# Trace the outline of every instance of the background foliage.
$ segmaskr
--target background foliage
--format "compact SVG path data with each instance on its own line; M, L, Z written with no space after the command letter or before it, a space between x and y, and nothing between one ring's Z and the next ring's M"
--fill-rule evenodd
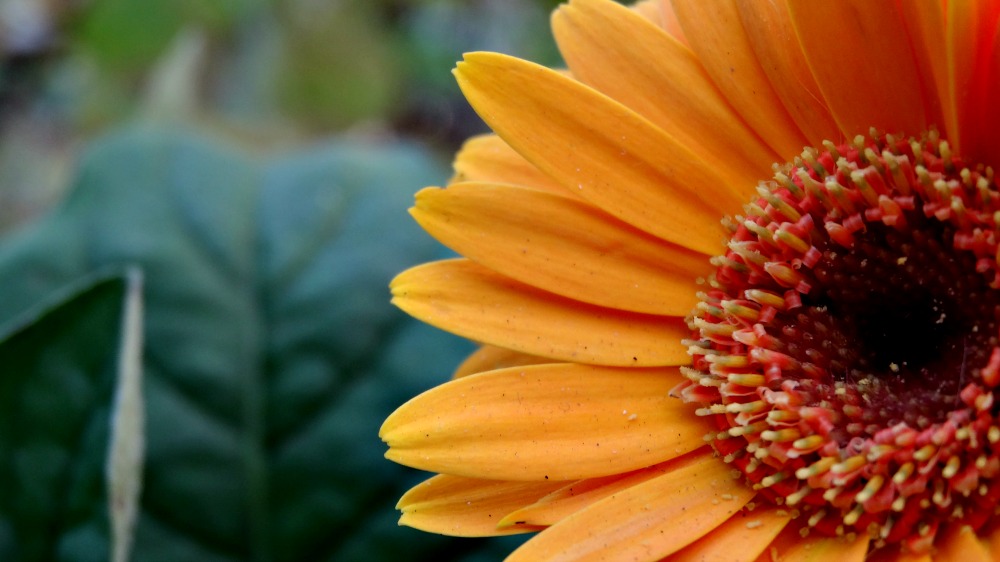
M425 476L385 462L376 430L386 415L409 397L445 379L471 345L412 321L389 306L386 285L395 272L443 254L404 214L418 188L447 180L447 161L462 139L483 129L453 84L449 71L465 50L496 50L555 65L559 60L547 29L549 0L215 0L5 0L0 5L0 373L0 560L109 560L116 525L132 526L130 561L300 560L500 560L518 539L456 540L397 527L393 505L402 492ZM142 354L142 395L130 403L122 383L130 352ZM120 472L111 481L116 500L109 505L109 462L141 482L142 495L131 500ZM141 320L138 330L124 320L126 310Z

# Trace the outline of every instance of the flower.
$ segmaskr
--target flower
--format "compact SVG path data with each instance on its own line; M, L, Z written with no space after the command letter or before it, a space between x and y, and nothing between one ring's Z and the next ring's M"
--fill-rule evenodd
M421 320L484 344L448 382L409 401L388 418L380 432L392 461L438 473L400 499L401 525L466 537L537 531L509 560L915 560L1000 559L1000 403L999 195L991 167L1000 163L998 3L878 2L643 2L630 9L606 0L574 0L555 11L552 24L568 74L495 53L469 53L454 72L467 99L497 134L470 140L457 157L450 185L419 192L412 214L424 229L465 257L417 266L392 281L394 303Z

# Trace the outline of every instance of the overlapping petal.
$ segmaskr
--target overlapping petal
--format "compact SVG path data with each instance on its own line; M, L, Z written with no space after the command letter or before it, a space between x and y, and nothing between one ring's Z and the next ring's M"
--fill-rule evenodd
M490 345L483 345L469 356L458 366L451 378L459 378L478 373L512 367L551 363L549 359L517 352L506 348Z
M889 132L917 135L926 130L936 116L927 109L923 96L922 78L915 62L903 17L895 2L873 2L866 0L844 0L834 3L803 0L789 0L790 15L800 44L813 75L836 122L848 138L865 133L872 126ZM829 35L830 29L836 29L837 39L831 42Z
M430 263L409 270L399 275L391 284L393 303L406 312L428 323L475 341L501 346L524 353L565 361L614 366L663 366L688 364L690 359L681 340L690 334L683 319L628 312L585 304L530 287L467 260L457 259Z
M898 546L883 548L867 536L825 537L777 506L744 507L756 494L705 446L701 436L711 428L668 392L683 380L675 366L687 364L685 315L693 306L697 279L709 271L705 256L718 254L726 234L718 219L736 212L774 159L790 160L804 147L868 132L869 127L913 136L936 126L964 156L996 166L1000 163L1000 104L1000 0L838 1L662 0L659 11L650 0L630 10L607 0L573 0L554 14L552 27L571 72L562 73L502 55L473 52L455 71L460 86L478 113L497 133L470 140L458 155L451 185L421 192L412 213L425 229L467 258L424 265L401 274L391 285L396 305L419 319L485 344L456 371L454 380L407 403L388 419L380 433L389 445L388 459L441 474L403 496L401 523L447 534L489 535L547 528L515 553L510 560L826 561L971 562L1000 559L1000 532L952 525L939 532L931 555L900 554Z
M637 470L633 472L583 480L571 483L549 494L534 502L508 514L500 522L500 526L551 526L579 511L603 499L642 483L697 462L703 462L713 454L706 446L691 453L654 466Z
M837 141L843 136L827 107L818 86L798 45L785 1L762 2L754 0L737 0L737 9L749 42L765 74L778 97L811 146L819 146L824 140ZM791 81L788 76L795 76Z
M449 475L437 475L419 484L403 495L396 506L402 513L399 523L424 531L453 536L490 536L528 532L536 529L507 527L498 529L497 524L506 513L532 502L561 486L560 482L517 482L475 479Z
M828 562L832 560L839 562L865 562L870 542L869 536L829 537L814 533L805 536L799 526L788 526L773 542L769 551L775 555L769 558L775 562Z
M670 562L753 562L763 553L767 551L773 540L791 521L788 511L772 506L757 508L751 511L740 511L721 524L707 535L670 557Z
M710 428L701 419L693 417L682 402L667 395L682 379L675 369L615 369L568 364L511 368L454 379L411 400L386 419L379 436L391 447L385 456L396 462L424 470L476 478L523 481L570 480L619 474L672 459L704 445L703 436Z
M451 185L446 189L426 189L418 193L411 214L426 231L453 250L497 272L530 285L573 299L619 310L674 316L686 316L697 301L695 279L711 273L711 267L701 254L662 241L633 228L583 202L566 197L511 186L471 183Z
M470 103L501 138L533 164L588 201L629 224L671 242L711 255L720 252L725 235L719 223L720 208L736 213L744 201L745 186L731 186L687 148L634 111L568 77L533 63L494 53L471 53L455 68L456 79Z
M680 550L713 530L740 510L755 493L732 476L730 467L719 459L707 457L700 462L693 463L622 491L599 501L565 519L534 537L508 558L508 562L605 561L609 562L654 561Z
M762 137L784 161L799 153L808 141L784 107L755 54L751 43L742 24L735 0L723 0L708 2L701 0L673 0L673 8L694 52L719 89L752 129L762 133Z
M453 165L455 174L450 183L471 181L510 184L571 196L570 192L528 162L496 135L488 134L470 138L464 144L456 156Z
M622 103L650 120L687 147L701 160L711 165L728 184L744 186L748 197L759 178L769 175L770 164L779 158L736 114L715 87L691 51L669 35L626 8L609 0L574 0L554 12L552 23L555 38L574 77Z

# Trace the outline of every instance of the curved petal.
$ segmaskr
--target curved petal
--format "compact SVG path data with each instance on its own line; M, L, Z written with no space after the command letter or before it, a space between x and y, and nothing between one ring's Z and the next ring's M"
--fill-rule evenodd
M694 51L717 86L743 118L784 161L799 154L808 141L795 125L772 86L755 54L743 26L734 0L723 0L707 2L703 0L673 0L673 7Z
M752 562L770 547L772 542L791 520L787 511L776 507L759 507L751 511L744 510L737 513L724 523L697 541L671 556L669 562Z
M471 354L458 366L451 378L460 378L474 374L506 368L531 365L551 363L549 359L526 354L500 347L489 345L484 345Z
M936 551L933 556L934 562L995 562L989 552L978 539L975 531L970 526L954 524L949 526L935 542Z
M551 526L602 499L667 473L697 462L703 462L714 454L706 447L701 447L693 452L660 464L632 472L582 480L566 485L534 502L508 514L499 522L499 526L525 526L529 528Z
M764 2L752 0L737 0L737 8L749 41L761 66L776 94L798 127L812 146L819 146L823 140L840 141L842 135L827 106L804 57L792 28L786 4L780 1Z
M770 166L779 158L743 121L723 98L690 50L627 8L610 0L573 0L556 11L552 18L552 27L558 45L574 77L622 103L650 120L687 147L700 159L710 164L725 181L743 187L749 198L760 179L771 176Z
M469 138L457 154L453 166L455 174L449 183L472 181L512 184L569 196L571 193L527 161L496 135L488 134Z
M524 285L467 260L457 259L424 264L406 271L395 278L391 284L394 304L409 314L427 323L475 341L496 345L524 353L566 361L615 366L663 366L688 364L690 359L681 340L691 335L683 319L633 313L599 307L571 300Z
M742 187L730 186L674 138L628 108L582 84L542 66L495 53L469 53L454 71L459 85L470 103L495 132L529 161L586 200L626 222L663 239L713 256L723 249L724 232L718 220L724 214L738 211L743 202Z
M904 23L896 2L872 2L868 0L846 0L835 2L813 2L806 0L789 0L790 15L800 44L814 76L835 120L848 138L869 132L870 126L888 132L918 136L927 129L929 116L923 100L922 80L914 59ZM831 40L831 30L836 30L836 40Z
M424 531L453 536L474 537L514 534L533 531L528 528L498 528L497 523L508 512L535 501L561 486L560 482L517 482L474 479L448 475L437 475L417 485L402 496L396 507L402 512L399 523Z
M712 268L705 256L664 242L617 220L578 200L512 186L481 184L455 184L446 189L428 188L419 192L410 213L427 232L458 253L508 277L562 296L610 308L671 316L686 316L697 303L695 278L710 275Z
M572 480L617 474L665 461L704 445L703 436L711 428L685 404L667 394L683 379L676 369L614 369L568 364L511 368L455 379L412 399L388 417L379 434L390 447L385 457L396 462L424 470L478 478L525 481Z
M602 561L613 562L656 560L677 551L710 532L743 507L753 496L755 492L731 476L731 467L719 459L707 458L702 461L668 473L603 499L542 532L527 542L508 558L508 562Z

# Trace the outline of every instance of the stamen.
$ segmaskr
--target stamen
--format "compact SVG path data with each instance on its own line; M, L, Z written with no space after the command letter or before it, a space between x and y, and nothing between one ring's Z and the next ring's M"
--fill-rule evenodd
M720 430L707 436L727 462L733 463L766 500L796 508L806 517L807 530L846 537L861 533L918 553L929 548L941 523L957 521L977 527L993 516L992 500L1000 485L1000 358L1000 195L989 167L965 165L953 152L934 130L919 140L888 136L856 137L847 145L824 141L822 150L808 148L790 165L776 166L773 180L761 182L744 216L724 222L731 235L726 253L711 260L716 269L690 318L692 366L680 368L687 381L673 394L700 405L696 414L714 419Z

